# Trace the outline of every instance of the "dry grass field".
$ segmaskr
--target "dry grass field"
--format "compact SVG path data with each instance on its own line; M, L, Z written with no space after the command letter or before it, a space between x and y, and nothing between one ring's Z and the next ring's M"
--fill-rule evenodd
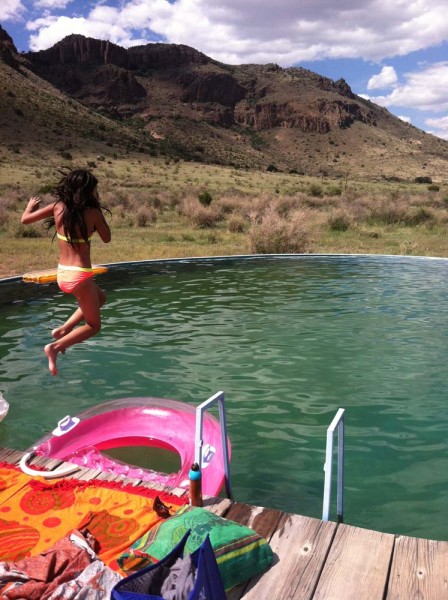
M30 196L38 193L43 200L50 200L49 191L58 178L57 168L63 165L90 167L99 179L102 203L111 210L112 243L105 245L95 238L92 247L93 262L104 263L173 257L226 255L256 253L367 253L445 256L448 215L448 184L408 183L397 181L356 181L346 177L342 179L315 178L289 173L244 170L147 156L137 153L119 157L112 153L96 154L98 148L92 147L82 155L74 153L71 159L62 161L59 155L38 156L3 154L0 163L0 278L19 275L27 271L52 267L57 263L57 244L40 224L25 227L20 224L20 216Z

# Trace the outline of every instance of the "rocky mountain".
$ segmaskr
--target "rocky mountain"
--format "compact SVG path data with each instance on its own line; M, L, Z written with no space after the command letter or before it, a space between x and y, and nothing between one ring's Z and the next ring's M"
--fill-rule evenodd
M18 55L11 37L0 27L0 60L16 72L32 74L35 82L40 81L59 93L60 97L84 107L93 119L104 118L103 129L124 128L126 143L145 152L166 154L192 160L252 168L273 168L308 174L328 173L335 176L356 175L374 177L394 177L407 179L423 174L438 179L448 164L448 142L427 134L395 117L385 109L354 94L343 79L334 81L302 68L282 68L274 64L233 66L217 62L191 47L181 45L154 43L126 49L106 41L72 34L47 50Z

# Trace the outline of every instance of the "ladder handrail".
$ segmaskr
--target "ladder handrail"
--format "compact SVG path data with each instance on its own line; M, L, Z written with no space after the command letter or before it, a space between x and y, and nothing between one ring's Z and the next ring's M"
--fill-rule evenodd
M340 408L336 414L327 430L326 445L326 456L324 466L325 477L324 484L323 507L322 520L328 522L329 518L331 495L334 432L337 428L338 442L337 483L337 522L343 522L343 514L344 510L343 506L344 484L344 419L345 409Z
M202 470L203 420L205 411L212 405L218 403L219 413L219 417L221 432L221 442L222 446L225 480L226 494L229 499L232 499L232 495L230 477L230 466L227 433L227 429L224 392L220 391L215 394L203 403L196 407L196 420L195 443L195 461Z

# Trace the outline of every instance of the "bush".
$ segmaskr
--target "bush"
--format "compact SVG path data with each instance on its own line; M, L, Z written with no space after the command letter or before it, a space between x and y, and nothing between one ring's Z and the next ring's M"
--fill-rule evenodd
M405 220L405 224L409 226L413 226L418 225L424 223L428 223L436 220L434 213L430 209L423 207L412 209L407 213Z
M194 225L199 228L208 228L216 226L221 219L220 213L216 210L209 207L199 206L197 210L190 215L191 220Z
M310 195L314 197L320 197L323 195L323 191L321 186L317 184L311 184L308 191L309 195Z
M340 187L336 186L330 186L327 190L327 192L326 192L328 196L339 196L342 194L342 190Z
M25 226L20 223L15 223L10 230L10 235L15 238L39 238L44 237L45 234L43 230L36 229L34 226L28 226L30 225Z
M353 222L352 216L348 212L344 210L337 210L329 216L328 221L329 226L331 231L347 231L352 226Z
M215 207L208 207L201 205L198 201L191 197L188 197L183 199L181 203L178 206L178 211L189 219L195 227L204 228L214 227L222 219L221 212Z
M38 195L47 194L52 194L54 191L55 186L51 184L43 184L37 191Z
M136 217L136 223L138 227L146 227L149 223L153 223L157 221L157 217L156 212L152 209L148 207L141 207L138 211Z
M228 221L228 228L229 232L234 233L243 233L246 227L246 221L243 216L236 214L232 215L231 215Z
M5 207L0 206L0 229L3 229L7 227L9 220L9 216L7 211Z
M401 223L405 223L407 218L407 213L408 207L404 204L391 204L385 201L381 201L369 208L368 217L367 215L366 221L370 223L388 225L395 225Z
M279 171L278 167L277 167L273 164L269 164L266 170L268 171L266 172L277 172Z
M419 177L415 177L414 181L415 183L424 184L431 184L432 182L432 178L429 176L417 176Z
M440 191L440 186L436 184L430 184L427 189L432 192L436 192Z
M209 191L205 191L198 194L198 199L200 203L204 206L209 206L213 200L212 196Z
M297 217L287 220L282 218L273 210L269 210L262 218L260 223L256 219L252 219L252 223L249 232L249 240L251 252L262 254L295 253L303 253L308 249L309 241L309 235L302 223Z

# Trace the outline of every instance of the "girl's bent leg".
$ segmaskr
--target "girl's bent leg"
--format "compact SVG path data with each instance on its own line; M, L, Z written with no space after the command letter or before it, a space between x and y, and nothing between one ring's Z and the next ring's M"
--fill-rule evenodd
M51 333L52 337L56 339L60 339L69 333L80 323L85 320L84 315L81 309L82 308L78 308L67 320L64 324L57 328L53 329ZM103 306L106 301L106 296L104 292L96 285L97 289L100 307Z
M101 320L100 309L101 305L105 300L105 295L95 283L92 278L79 284L72 293L77 299L79 308L66 323L72 324L72 330L68 332L54 342L45 346L44 350L49 362L49 370L54 375L58 374L56 363L57 354L64 351L68 347L86 340L96 334L101 329ZM79 322L84 319L85 324L73 330L77 318Z

